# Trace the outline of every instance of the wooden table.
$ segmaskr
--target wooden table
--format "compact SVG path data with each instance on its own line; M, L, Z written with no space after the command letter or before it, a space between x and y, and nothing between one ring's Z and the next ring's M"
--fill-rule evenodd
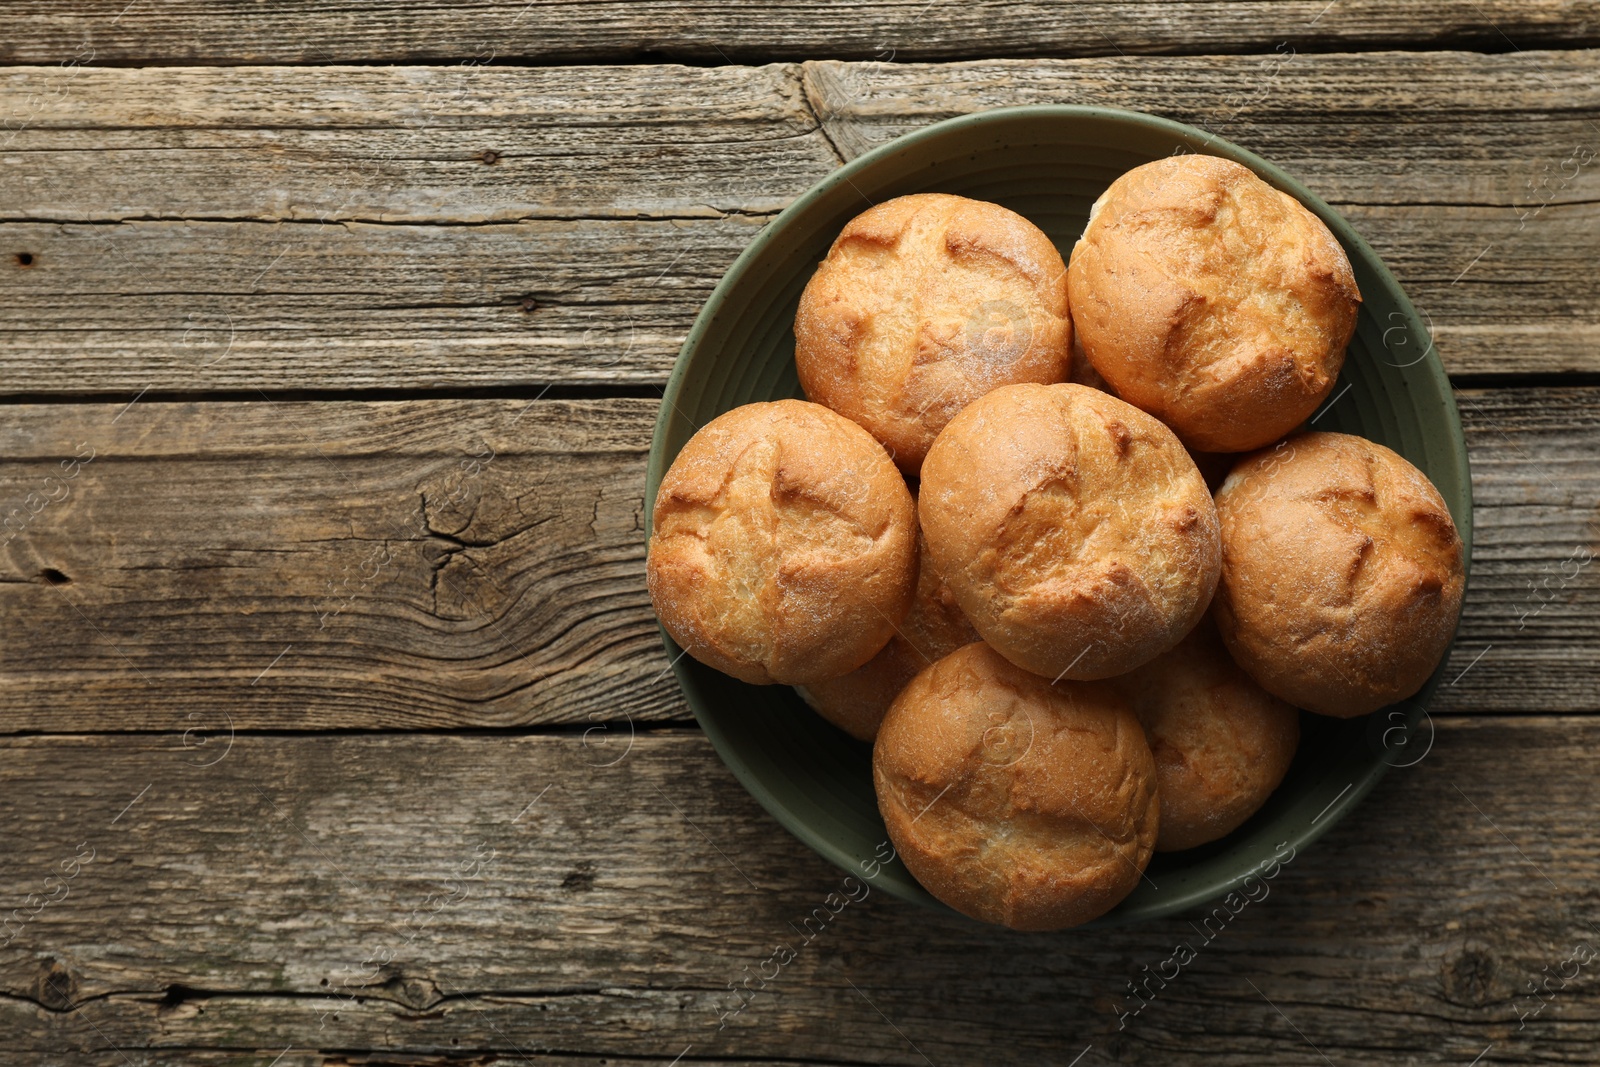
M0 937L0 1064L923 1064L1594 1064L1600 1052L1600 843L1596 840L1600 546L1600 3L1494 0L1189 3L709 3L240 4L16 0L0 5L0 503L0 866L9 914ZM1204 943L1198 915L1117 931L1016 936L871 895L799 934L844 876L778 828L718 761L676 692L642 583L644 462L662 385L693 316L733 258L780 209L842 161L928 122L985 108L1041 101L1140 108L1206 127L1284 165L1344 213L1387 260L1427 316L1456 385L1475 475L1477 549L1468 604L1427 752L1273 880L1270 893ZM1186 940L1202 948L1171 980L1144 985Z

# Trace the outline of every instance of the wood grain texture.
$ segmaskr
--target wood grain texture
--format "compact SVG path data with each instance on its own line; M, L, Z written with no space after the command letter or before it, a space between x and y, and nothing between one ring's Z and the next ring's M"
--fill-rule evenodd
M5 701L32 728L97 720L117 728L186 729L197 722L296 729L341 726L501 726L544 721L582 722L593 711L614 719L681 714L643 588L642 505L645 455L657 405L646 400L600 402L269 403L8 408L0 425L4 514L13 523L0 580ZM92 454L66 478L61 460Z
M131 396L146 387L192 393L215 391L523 387L544 384L656 385L664 382L701 303L765 220L733 215L725 219L536 221L475 226L149 222L106 226L15 224L0 227L12 248L29 250L34 262L24 272L6 254L0 263L9 301L0 330L0 392L45 395L119 391Z
M840 159L941 118L1010 103L1073 102L1149 109L1213 129L1283 164L1343 211L1389 263L1434 325L1448 369L1464 374L1600 371L1600 321L1588 291L1600 229L1600 52L1483 55L1458 53L1082 60L931 65L830 63L756 68L616 68L16 69L0 71L0 107L25 115L0 151L19 179L0 190L0 392L42 396L172 391L477 387L660 382L715 282L771 216L834 167Z
M514 727L545 723L682 720L686 713L667 665L643 583L643 472L657 404L647 400L562 401L264 402L7 407L0 429L0 591L0 731L218 729L224 712L239 729ZM1467 390L1460 397L1475 477L1477 548L1464 622L1437 711L1600 711L1592 676L1600 637L1600 435L1600 388ZM93 452L67 479L61 463Z
M1119 52L1206 53L1260 50L1289 39L1306 48L1368 49L1408 45L1499 49L1600 42L1600 8L1588 0L1449 0L1423 5L1361 0L1273 2L1126 2L963 4L952 0L748 5L729 2L627 3L613 0L575 5L544 0L440 5L364 2L332 6L298 0L261 11L213 0L128 6L125 0L96 0L66 8L36 0L5 5L17 30L0 44L0 62L50 63L90 47L97 62L116 64L197 63L201 64L529 60L548 62L685 60L718 64L780 58L919 58L1104 55Z
M123 1050L133 1063L164 1062L163 1048L277 1052L368 1048L388 1063L476 1052L562 1063L585 1057L712 1063L794 1059L827 1064L1065 1063L1092 1044L1086 1063L1264 1065L1342 1063L1466 1064L1492 1042L1495 1063L1590 1063L1600 1032L1600 998L1590 964L1532 1019L1527 987L1596 938L1597 853L1588 815L1600 798L1593 764L1600 719L1443 720L1431 751L1417 766L1392 772L1360 808L1266 882L1268 892L1206 940L1202 913L1120 930L1018 936L866 892L776 827L692 731L646 735L609 768L575 737L242 737L209 767L167 737L19 738L1 743L0 779L9 802L5 877L17 894L57 895L0 950L0 1026L9 1055ZM1157 969L1185 941L1199 954L1136 1015L1128 984ZM764 970L769 981L737 1015L729 985ZM858 899L804 928L831 893ZM777 974L762 964L782 942L796 954Z
M119 69L28 67L0 70L0 114L15 114L1 144L24 176L8 192L3 217L64 221L152 218L471 223L542 218L716 217L730 209L773 213L838 161L805 100L797 64L757 67L380 67Z
M1478 553L1466 613L1426 759L1389 777L1133 1017L1130 989L1198 933L1199 914L1129 930L1019 937L871 895L804 937L845 877L779 829L690 727L643 590L643 482L654 400L547 400L544 385L654 387L722 271L774 215L843 160L937 119L1020 102L1093 103L1150 110L1209 128L1281 163L1342 210L1388 261L1433 324L1447 368L1481 382L1501 374L1600 372L1593 250L1600 246L1600 50L1600 27L1596 0L1005 4L454 3L0 3L0 396L97 402L0 405L0 1067L19 1065L737 1064L1591 1064L1600 1041L1600 998L1590 965L1544 1003L1529 991L1600 934L1596 751L1599 712L1600 388L1496 388L1459 391L1474 470ZM801 950L741 1013L732 989L783 941ZM372 401L370 391L502 389L525 399ZM269 400L291 390L364 391L348 403ZM252 397L252 402L153 403L165 395ZM1389 54L1390 46L1479 50Z

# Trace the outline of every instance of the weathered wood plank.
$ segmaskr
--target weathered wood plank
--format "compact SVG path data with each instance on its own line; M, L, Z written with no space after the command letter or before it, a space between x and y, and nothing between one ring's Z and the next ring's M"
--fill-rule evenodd
M1082 102L1149 109L1214 128L1281 162L1339 206L1391 264L1438 329L1441 355L1454 373L1600 371L1600 322L1586 287L1599 241L1600 52L1484 56L1450 53L952 64L808 64L759 68L77 70L0 70L0 105L28 106L28 121L0 151L20 179L0 190L0 207L1 391L39 396L139 390L361 389L546 383L660 383L709 289L769 217L837 163L810 105L845 155L946 116L1014 102Z
M934 64L816 62L758 67L467 68L13 69L0 70L0 104L20 113L2 144L23 177L8 193L5 216L60 221L139 218L433 221L501 221L554 216L716 215L712 207L759 212L779 209L835 162L817 119L845 157L941 119L1003 105L1080 102L1153 111L1237 138L1294 170L1329 200L1360 203L1509 205L1530 202L1528 180L1600 132L1600 49L1579 52L1228 56ZM1584 199L1568 173L1569 186L1535 187L1559 204Z
M1362 807L1267 882L1267 893L1206 940L1200 914L1121 930L1018 936L868 894L806 931L799 924L832 893L863 893L774 825L692 731L641 736L620 763L598 768L578 737L244 737L209 767L169 740L149 738L25 738L1 742L0 781L9 800L7 879L16 894L58 895L0 951L0 1016L11 1055L88 1050L161 1058L164 1046L228 1051L361 1048L402 1059L483 1049L505 1056L675 1057L687 1064L791 1057L819 1063L1065 1063L1092 1044L1094 1062L1466 1064L1493 1042L1493 1063L1589 1063L1600 1034L1600 996L1591 974L1561 967L1579 942L1594 945L1599 858L1587 815L1600 800L1593 764L1600 719L1533 718L1441 721L1434 749L1416 766L1391 773ZM1182 941L1199 953L1136 1016L1128 985L1158 970ZM767 985L719 1030L747 967ZM1560 970L1568 975L1538 1016L1526 987ZM762 965L783 941L796 956L776 973Z
M542 0L445 5L356 3L332 7L303 0L277 5L269 13L207 0L157 6L102 0L65 8L37 0L7 5L16 29L0 46L0 62L52 63L91 48L96 62L119 64L192 63L200 64L526 60L552 61L677 59L711 63L811 57L941 59L966 57L1107 55L1118 52L1205 53L1259 50L1288 39L1305 48L1365 49L1409 45L1503 48L1590 43L1600 40L1600 9L1587 0L1448 0L1426 5L1384 3L1376 0L1205 3L1089 2L1066 5L1032 2L978 6L949 0L752 6L725 2L626 3L614 0L574 5Z
M997 107L1036 104L1088 104L1154 112L1237 141L1306 178L1326 200L1366 203L1517 203L1557 149L1593 143L1600 114L1600 54L1593 50L1567 53L1313 55L1284 50L1263 56L1170 58L1157 61L1127 57L1072 61L985 61L939 64L819 61L802 64L808 100L846 159L935 121ZM1571 185L1552 190L1560 203L1582 200L1580 190ZM1486 134L1491 127L1502 128L1509 141ZM1451 128L1431 128L1449 117Z
M566 401L266 402L253 403L7 406L0 429L0 585L0 730L186 729L225 710L239 729L494 727L684 716L643 587L643 470L657 404L647 400ZM1437 711L1600 711L1592 676L1600 642L1600 489L1600 388L1471 390L1461 395L1477 495L1475 567L1452 672L1465 672L1437 703ZM61 461L93 454L66 478Z
M1600 390L1474 390L1457 391L1473 475L1475 545L1467 606L1447 670L1454 681L1439 692L1434 708L1441 711L1600 710L1600 689L1593 681L1600 657L1600 535Z
M525 402L157 404L62 409L9 407L0 423L4 517L13 521L0 578L5 635L0 641L5 704L24 721L45 729L66 711L122 728L184 729L190 716L283 729L342 725L485 726L606 717L681 715L665 665L642 585L643 464L657 405L642 399L597 403ZM60 459L91 456L65 478Z
M0 151L19 174L7 187L0 217L66 221L136 218L484 222L533 218L674 216L716 217L727 209L777 211L838 161L804 98L798 66L692 68L661 65L613 68L377 68L115 69L31 67L0 70L0 110L24 114L0 138Z
M0 227L0 236L34 257L26 272L0 257L6 302L0 333L0 392L33 395L146 388L184 391L480 387L559 383L652 385L664 382L693 318L723 273L766 220L731 215L725 219L536 221L475 226L149 222L100 225L14 224Z

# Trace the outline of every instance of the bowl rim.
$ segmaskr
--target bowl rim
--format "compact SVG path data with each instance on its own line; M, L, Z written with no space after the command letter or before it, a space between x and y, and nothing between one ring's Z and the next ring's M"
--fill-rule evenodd
M945 119L905 133L840 165L804 192L763 227L728 268L700 310L678 353L665 387L649 450L644 505L644 537L648 544L657 492L668 465L665 443L694 354L746 269L785 231L786 224L857 175L902 152L974 127L1019 120L1089 120L1128 125L1167 134L1180 142L1200 141L1196 154L1213 154L1240 162L1276 188L1289 193L1321 219L1347 249L1357 252L1395 299L1411 336L1426 339L1426 372L1443 401L1443 415L1453 443L1450 458L1462 495L1462 514L1453 515L1463 546L1464 592L1471 578L1474 508L1469 459L1453 389L1427 326L1387 265L1347 220L1297 179L1270 161L1212 132L1157 115L1122 108L1064 104L1036 104L993 108ZM659 626L675 676L697 722L727 767L770 816L808 847L843 870L856 871L856 858L816 833L783 802L746 763L721 729L687 695L695 689L677 643ZM1073 929L1109 928L1186 911L1236 890L1251 875L1248 871L1225 880L1203 883L1165 896L1160 904L1120 915L1116 910ZM1392 765L1375 753L1356 780L1310 823L1289 836L1286 843L1296 851L1315 842L1362 801ZM1408 736L1417 730L1460 628L1461 615L1432 681L1406 702ZM953 914L960 914L923 890L924 903Z

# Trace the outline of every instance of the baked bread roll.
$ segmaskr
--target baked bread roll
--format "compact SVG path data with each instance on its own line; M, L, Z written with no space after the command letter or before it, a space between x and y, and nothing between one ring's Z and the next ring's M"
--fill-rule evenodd
M1205 452L1188 448L1190 456L1200 471L1208 489L1214 492L1221 484L1237 458L1234 454ZM1115 392L1081 353L1075 339L1070 381L1115 396Z
M1339 373L1361 300L1347 256L1327 226L1294 198L1271 187L1242 164L1192 153L1141 165L1116 180L1096 202L1083 235L1074 248L1068 275L1074 324L1087 357L1120 397L1162 419L1193 449L1217 452L1239 452L1269 444L1300 425L1329 393Z
M794 325L796 366L805 395L861 424L884 443L905 473L915 477L932 440L957 411L984 392L1012 382L1062 382L1069 371L1071 331L1063 260L1049 237L1021 216L995 204L944 194L915 194L881 203L848 222L803 293Z
M1021 930L1050 930L1076 925L1102 915L1135 888L1152 853L1159 820L1154 764L1138 720L1106 682L1050 682L1019 669L982 642L965 646L922 671L891 705L874 746L873 771L879 806L896 852L919 882L940 900L971 917Z
M919 535L918 575L912 608L883 649L863 666L842 677L801 687L798 692L816 712L860 741L873 742L887 709L916 673L954 650L979 639L978 635L929 561L925 546Z
M1178 643L1205 611L1217 581L1221 558L1215 509L1203 479L1178 439L1156 419L1105 393L1078 384L1004 386L973 402L953 419L930 451L923 468L919 512L931 559L980 635L1010 661L1047 678L1098 679L1125 673Z
M1464 587L1463 546L1444 500L1422 472L1391 450L1361 437L1317 431L1297 436L1239 461L1216 496L1222 532L1223 568L1214 611L1219 630L1235 660L1268 691L1306 710L1339 717L1363 715L1416 693L1438 665L1456 629Z
M807 684L837 677L861 666L882 648L910 608L916 574L916 523L912 495L880 444L855 424L816 404L786 400L742 406L719 416L695 434L676 457L658 489L648 550L647 581L652 603L667 632L695 659L749 683Z
M1161 813L1156 851L1174 851L1198 846L1225 837L1258 810L1281 782L1295 755L1299 739L1298 711L1265 691L1234 663L1209 619L1204 619L1173 649L1112 683L1130 704L1142 724L1154 758Z

